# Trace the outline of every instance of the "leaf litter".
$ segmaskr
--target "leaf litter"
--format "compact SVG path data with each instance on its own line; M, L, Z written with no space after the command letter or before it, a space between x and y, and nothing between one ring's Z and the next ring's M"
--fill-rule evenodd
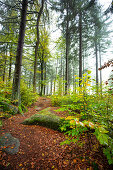
M17 170L21 169L26 170L32 169L41 170L52 170L50 169L59 170L71 170L69 169L76 170L89 170L98 169L102 170L113 169L108 164L106 157L103 155L102 148L96 139L95 136L91 136L89 140L88 134L84 134L84 135L80 137L80 142L84 144L81 146L77 144L72 143L69 145L62 145L62 146L59 144L65 140L65 136L64 134L54 130L44 127L37 125L32 125L30 126L26 125L22 125L21 122L25 119L37 113L36 107L40 107L40 111L48 107L51 107L51 111L53 111L56 115L61 116L65 116L65 112L56 112L53 110L57 110L57 107L52 107L51 104L51 100L47 98L41 97L40 97L38 101L29 108L28 110L29 111L24 114L24 118L22 115L17 115L8 119L4 120L4 123L1 129L0 135L10 132L14 137L18 138L20 142L20 146L19 151L17 154L13 155L9 155L5 153L0 150L0 168L4 169L13 170L17 169Z

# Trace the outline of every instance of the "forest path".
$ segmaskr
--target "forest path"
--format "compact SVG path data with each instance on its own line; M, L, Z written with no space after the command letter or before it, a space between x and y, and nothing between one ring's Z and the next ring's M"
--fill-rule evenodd
M71 170L69 169L76 170L92 170L95 168L92 168L92 163L95 162L99 164L99 169L105 170L109 169L106 159L103 155L101 151L97 152L98 151L91 151L89 145L89 141L87 135L86 137L81 139L84 143L84 145L81 149L77 144L66 145L60 146L60 142L64 141L65 137L66 136L62 133L58 132L48 128L37 125L24 125L20 123L25 119L37 113L41 110L48 107L51 107L51 110L56 110L56 107L52 107L51 104L51 100L48 98L40 97L37 102L30 107L27 112L23 116L19 114L12 117L4 121L4 124L1 130L0 135L2 135L5 133L11 133L14 137L18 138L20 142L20 146L19 151L17 154L13 155L9 155L0 151L0 166L5 166L4 170L5 169L12 170L32 170L30 169L39 170ZM92 139L94 145L98 144L97 143L95 139Z

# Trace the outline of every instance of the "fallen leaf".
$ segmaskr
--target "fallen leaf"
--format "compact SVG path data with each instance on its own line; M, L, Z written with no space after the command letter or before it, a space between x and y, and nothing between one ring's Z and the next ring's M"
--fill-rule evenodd
M19 164L20 168L22 165L23 164Z
M44 153L42 153L42 156L44 156Z
M75 159L72 161L75 163L78 161Z

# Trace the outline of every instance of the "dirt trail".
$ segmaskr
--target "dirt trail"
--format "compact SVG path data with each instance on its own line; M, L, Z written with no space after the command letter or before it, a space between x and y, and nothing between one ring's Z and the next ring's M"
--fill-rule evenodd
M14 137L18 138L20 142L20 146L19 151L17 154L13 155L9 155L0 151L0 166L5 166L4 170L5 169L12 170L32 170L30 169L39 170L71 170L69 169L76 170L92 170L95 168L92 168L92 163L95 162L99 165L99 169L106 170L111 168L108 166L106 158L105 157L100 150L99 152L95 151L91 152L89 145L88 146L89 142L87 137L81 140L85 143L83 147L84 148L77 147L79 146L75 144L71 144L70 146L63 145L61 147L60 142L64 141L65 137L63 133L58 132L48 128L37 125L27 126L29 125L22 125L21 123L25 119L38 112L38 111L50 106L53 111L57 108L51 106L51 102L49 98L46 98L40 97L38 101L31 107L27 110L29 111L24 114L24 116L20 115L16 115L4 121L4 124L1 130L0 135L1 135L7 132L11 133ZM95 143L96 146L96 140L92 140L94 145Z

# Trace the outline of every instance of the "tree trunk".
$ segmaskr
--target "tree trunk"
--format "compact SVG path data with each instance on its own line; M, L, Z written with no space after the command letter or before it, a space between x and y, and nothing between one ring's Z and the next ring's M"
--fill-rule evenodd
M32 72L30 72L29 79L29 89L31 87L32 77Z
M101 48L99 43L99 53L100 65L100 69L102 67L102 63L101 52ZM102 70L100 70L100 85L101 95L102 97Z
M51 78L51 88L50 93L52 96L52 88L53 80Z
M98 56L97 52L98 54L97 45L97 41L95 41L95 50L96 62L96 84L97 88L96 89L98 94Z
M56 90L55 92L56 82L56 78L54 81L54 87L53 94L55 94Z
M23 47L25 34L26 20L27 10L28 0L23 0L22 4L21 19L19 34L18 44L17 48L16 61L15 66L15 70L13 82L12 98L12 100L17 100L17 102L15 104L19 105L21 103L20 96L20 85L21 73L22 59Z
M12 63L12 56L10 56L9 67L9 81L11 81L11 75Z
M80 11L79 18L79 78L82 79L82 14ZM81 85L81 80L79 80L79 88Z
M44 95L46 95L46 62L44 62L44 71L45 69L44 78Z
M66 25L67 23L66 28L66 65L65 78L65 94L67 94L68 90L68 82L69 84L68 80L69 82L68 77L68 73L69 75L68 70L68 62L69 48L69 11L68 7L69 9L68 5L68 1L67 3L67 10L66 8L67 15L66 13L67 17L67 21Z
M6 56L4 56L4 60L3 73L3 82L5 82L6 74L6 61L7 63L6 59L7 53L6 51Z
M41 64L41 89L40 94L42 97L43 91L43 85L44 87L43 82L43 76L44 64L43 55L42 53Z
M36 78L37 64L37 60L38 50L40 38L39 37L39 24L42 12L43 12L43 9L45 0L42 0L42 5L38 13L37 22L36 26L37 32L37 38L35 50L35 54L34 67L34 71L33 84L33 92L36 92Z
M11 76L12 64L12 44L10 47L10 54L9 67L9 81L11 81Z

